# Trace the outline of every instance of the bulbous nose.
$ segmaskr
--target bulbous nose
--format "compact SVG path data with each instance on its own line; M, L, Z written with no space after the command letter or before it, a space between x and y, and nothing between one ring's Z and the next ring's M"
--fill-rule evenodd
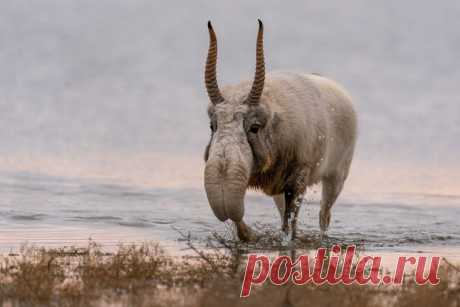
M219 220L223 221L230 219L237 222L242 220L244 213L244 198L247 186L248 178L248 171L239 165L228 161L213 160L209 159L206 165L204 177L206 178L204 184L209 203L214 213Z
M205 167L204 176L204 184L208 200L212 210L217 218L222 221L229 219L233 221L238 222L242 220L244 213L244 198L248 183L252 158L252 154L246 155L241 148L235 144L230 143L216 144L211 148L210 155Z

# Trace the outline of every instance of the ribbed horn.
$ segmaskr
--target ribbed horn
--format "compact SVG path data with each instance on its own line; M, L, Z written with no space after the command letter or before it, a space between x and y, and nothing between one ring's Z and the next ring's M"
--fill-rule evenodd
M208 21L208 27L210 40L207 58L205 72L205 82L208 95L210 99L213 104L217 104L223 101L224 99L221 94L218 87L216 75L217 50L217 42L216 35L213 29L210 21Z
M257 39L256 58L256 68L254 80L251 90L248 97L248 103L255 104L259 103L260 98L264 87L265 75L264 51L263 48L263 25L262 21L258 18L259 27Z

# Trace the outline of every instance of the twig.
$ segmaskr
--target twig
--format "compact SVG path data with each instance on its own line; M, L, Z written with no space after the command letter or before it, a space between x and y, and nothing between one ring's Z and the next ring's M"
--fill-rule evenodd
M197 254L211 266L213 270L217 270L218 268L215 264L210 258L206 256L206 254L199 250L191 243L191 239L190 232L186 235L181 231L175 227L173 226L171 227L177 232L186 240L187 244L187 246Z
M228 243L224 241L226 240L217 234L218 233L213 232L212 234L215 239L226 248L231 251L233 251L233 247L228 244L226 244Z
M442 258L445 263L450 267L454 269L455 271L460 272L460 268L459 268L451 263L444 257Z

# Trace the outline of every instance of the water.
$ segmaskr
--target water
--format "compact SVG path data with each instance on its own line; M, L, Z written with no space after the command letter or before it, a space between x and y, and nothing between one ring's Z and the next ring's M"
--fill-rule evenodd
M80 180L68 180L57 177L32 175L25 173L11 173L0 176L0 252L17 251L21 244L26 243L38 246L85 246L90 238L102 244L108 250L121 243L140 243L144 241L156 241L173 252L186 247L176 229L184 233L190 233L194 244L202 244L216 231L223 236L228 235L229 227L217 220L211 212L202 189L143 188ZM333 209L332 223L329 235L333 240L363 245L367 251L379 250L395 252L408 251L435 251L439 248L452 248L460 246L460 197L450 197L419 195L388 195L379 202L371 203L355 195L341 198ZM280 226L278 213L271 199L251 192L246 199L246 220L260 231L276 231ZM307 194L301 213L300 226L302 233L314 236L318 235L318 210L317 193Z
M107 1L45 0L35 4L20 0L0 2L0 251L16 250L23 242L51 246L86 244L89 237L111 248L120 242L158 241L172 250L183 247L175 228L191 233L196 242L205 241L212 231L224 232L228 229L213 216L207 204L202 186L202 151L208 140L207 99L203 83L203 66L208 43L207 20L212 19L219 38L219 84L232 83L253 75L257 18L264 20L267 70L289 70L321 73L337 80L347 88L354 99L359 119L359 138L350 176L343 193L334 208L330 236L340 241L363 242L370 250L393 251L451 251L459 249L460 171L460 105L458 101L460 78L460 41L458 37L460 6L458 1L388 1L377 3L361 0L308 2L302 1L233 1L229 3L202 1ZM269 198L253 193L246 199L247 221L274 230L279 226L277 211ZM311 193L302 214L301 230L317 235L318 193Z

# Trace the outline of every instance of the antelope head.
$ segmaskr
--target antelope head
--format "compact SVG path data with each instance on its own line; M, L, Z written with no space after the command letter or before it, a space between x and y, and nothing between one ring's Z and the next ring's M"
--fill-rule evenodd
M205 162L204 183L207 196L210 205L217 218L222 221L229 219L237 223L242 220L244 213L244 198L251 176L257 172L262 172L270 167L271 160L270 151L270 136L272 116L267 106L261 103L261 98L264 87L265 75L263 40L263 24L259 19L259 26L256 49L256 65L255 76L251 86L237 86L221 92L218 85L216 75L217 49L217 38L210 21L208 27L210 40L205 71L205 83L210 102L208 109L211 131L211 137L205 152Z

